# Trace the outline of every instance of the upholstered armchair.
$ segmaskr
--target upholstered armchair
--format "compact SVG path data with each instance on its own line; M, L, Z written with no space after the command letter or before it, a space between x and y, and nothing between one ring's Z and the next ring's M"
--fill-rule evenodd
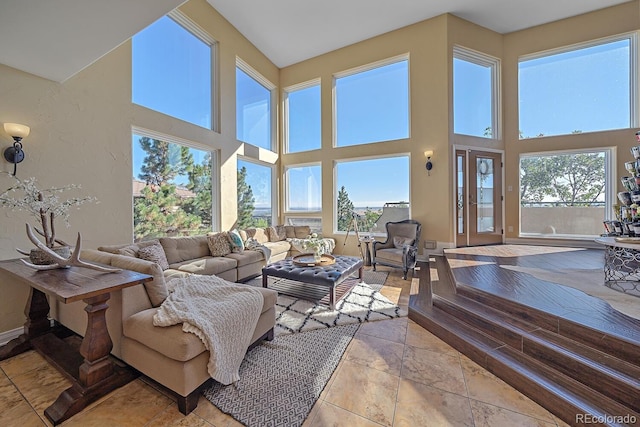
M374 241L372 248L372 262L373 270L376 271L376 264L401 268L403 269L403 279L407 279L407 273L409 269L415 269L418 244L421 232L421 224L414 220L405 220L397 222L386 222L387 238L385 242Z

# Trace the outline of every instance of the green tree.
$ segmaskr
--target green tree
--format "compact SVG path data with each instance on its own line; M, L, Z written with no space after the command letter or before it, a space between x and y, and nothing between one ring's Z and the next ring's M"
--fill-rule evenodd
M563 154L552 156L529 157L521 160L521 201L526 202L539 202L545 199L558 201L565 206L584 206L597 201L604 191L605 181L605 160L603 155L599 153L580 153L569 155Z
M169 235L192 234L200 229L201 222L198 216L189 214L179 207L181 202L176 193L175 185L166 183L155 187L147 185L142 191L142 196L136 199L134 205L134 232L136 241L149 238Z
M212 168L211 161L211 154L207 153L201 164L194 165L188 175L189 183L186 185L188 190L194 193L195 197L185 200L183 206L185 212L198 216L201 220L201 226L203 230L212 230L212 179L211 172Z
M251 186L247 184L246 179L247 169L243 166L237 173L237 228L248 228L256 225L253 217L253 213L255 208L255 198Z
M354 206L352 202L349 198L346 188L343 185L340 190L338 195L337 206L337 211L338 231L347 231L349 228L351 222L354 209Z
M141 137L139 141L141 147L146 154L141 169L141 173L137 176L149 185L155 185L159 186L167 182L171 182L177 176L187 174L193 167L193 158L189 151L188 147L159 140L146 137Z

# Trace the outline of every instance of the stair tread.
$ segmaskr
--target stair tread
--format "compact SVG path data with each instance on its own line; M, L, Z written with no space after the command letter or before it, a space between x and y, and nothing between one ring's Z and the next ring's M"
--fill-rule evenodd
M575 410L596 415L618 415L633 412L626 406L553 369L542 364L531 357L505 345L495 345L500 342L490 337L484 333L465 323L436 307L418 313L430 322L435 323L440 327L466 343L485 353L489 359L497 361L499 372L492 371L502 378L508 372L504 369L509 369L512 374L531 384L535 384L557 398L561 398L570 403ZM482 361L474 360L489 370L493 362L489 361L483 364Z

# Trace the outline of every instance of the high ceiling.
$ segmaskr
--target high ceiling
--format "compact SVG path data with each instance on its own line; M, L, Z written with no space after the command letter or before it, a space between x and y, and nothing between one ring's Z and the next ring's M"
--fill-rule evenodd
M326 0L322 1L282 0L206 0L280 68L416 22L448 12L498 32L505 33L623 3L630 0L394 0ZM115 48L139 31L184 2L179 0L0 0L0 63L55 81L63 82Z

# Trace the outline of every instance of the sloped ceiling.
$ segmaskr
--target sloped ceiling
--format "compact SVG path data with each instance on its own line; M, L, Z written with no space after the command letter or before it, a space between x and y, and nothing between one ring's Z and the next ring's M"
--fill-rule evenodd
M578 0L568 1L546 0L342 0L306 1L296 0L206 0L280 68L410 24L448 12L498 32L505 33L622 3L630 0ZM139 31L184 2L186 0L0 0L0 63L58 82L63 82L127 40Z
M0 0L0 63L58 82L63 82L118 46L153 22L185 2L185 0Z

